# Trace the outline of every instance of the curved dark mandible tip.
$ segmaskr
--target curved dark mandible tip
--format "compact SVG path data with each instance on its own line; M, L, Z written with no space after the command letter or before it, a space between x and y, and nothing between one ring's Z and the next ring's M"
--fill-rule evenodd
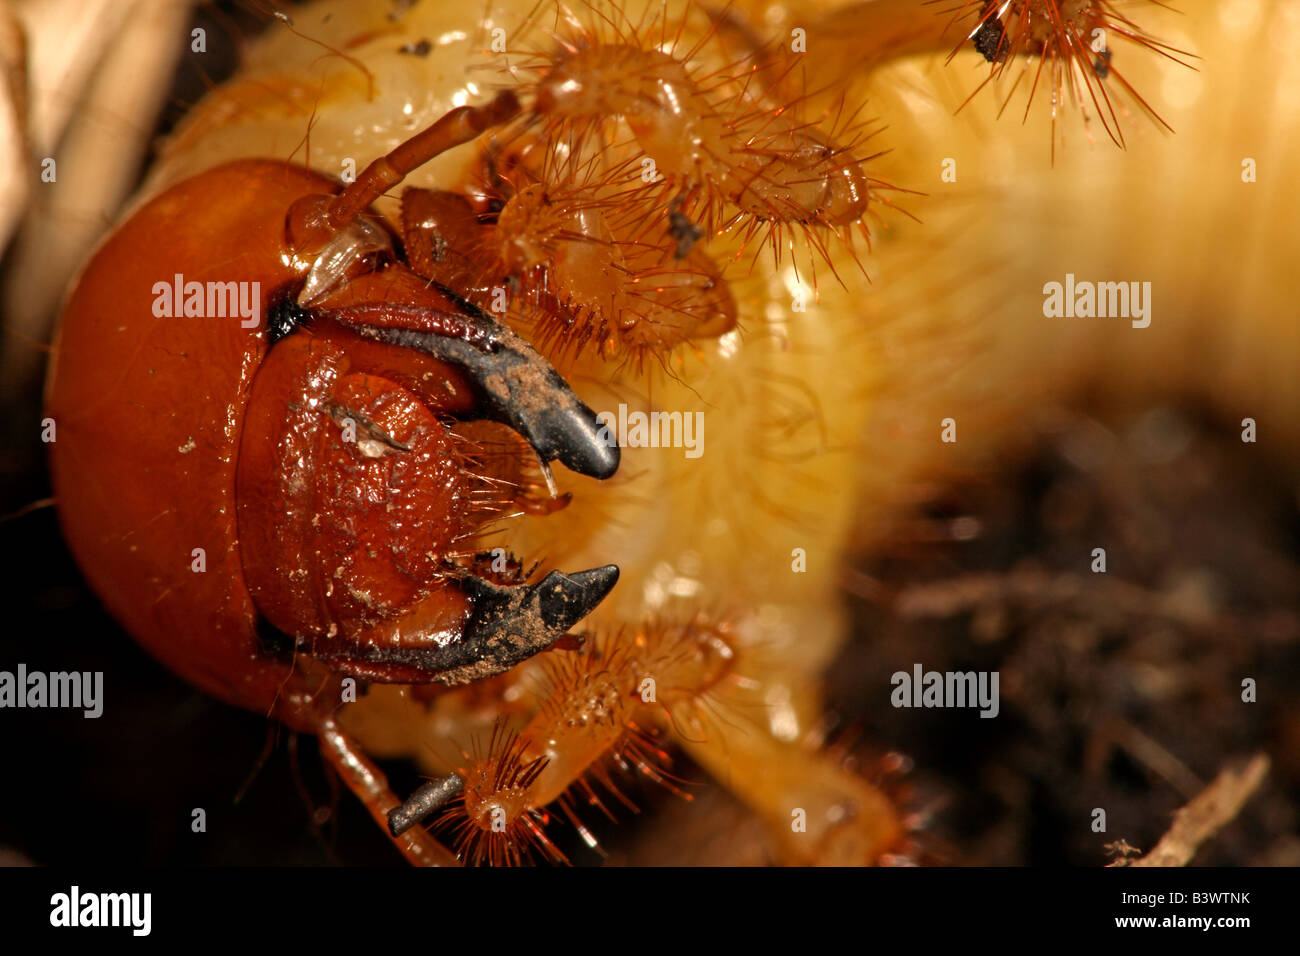
M572 471L597 479L607 479L615 474L620 464L620 450L612 432L598 421L594 412L581 401L542 410L530 416L530 421L520 424L532 431L531 442L547 460L558 460Z
M554 570L536 584L505 586L472 575L454 579L470 600L470 611L458 633L445 640L410 646L376 645L356 646L351 654L338 656L350 661L371 664L394 664L417 669L423 673L417 682L436 682L452 686L478 681L504 672L556 644L569 633L570 629L595 609L614 587L620 574L616 565L608 565L570 574Z
M612 564L570 574L556 571L548 575L537 587L538 611L547 628L557 632L557 638L592 612L614 587L620 575L619 567Z
M499 674L550 647L596 607L612 589L620 576L618 566L609 565L571 574L553 571L537 584L507 587L471 576L459 582L474 602L460 640L435 649L421 649L418 665L435 674L432 679L448 685L463 684Z
M621 453L612 432L598 421L595 412L578 398L566 380L525 339L472 304L446 289L442 290L463 310L458 314L391 304L369 304L330 311L331 317L360 334L377 341L417 350L459 366L478 387L485 416L508 425L525 438L544 462L558 460L572 471L602 480L616 473ZM367 323L366 318L370 311L422 312L429 324L441 326L444 331L425 331Z
M608 565L571 574L553 570L538 584L520 587L503 587L479 578L469 578L462 582L475 603L464 633L466 643L494 646L497 651L505 650L503 636L514 632L520 639L511 643L528 652L517 659L522 659L553 643L598 606L620 577L617 565Z

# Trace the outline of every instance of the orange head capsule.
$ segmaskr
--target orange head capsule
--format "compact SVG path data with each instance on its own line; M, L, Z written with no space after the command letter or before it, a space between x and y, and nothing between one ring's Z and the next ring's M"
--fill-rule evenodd
M285 162L241 161L218 167L168 189L138 210L106 241L84 271L66 306L46 400L60 431L50 450L52 471L65 535L93 587L132 634L172 669L216 696L318 734L346 778L378 818L397 801L333 723L344 675L379 682L458 684L493 675L550 646L603 599L618 577L613 565L525 584L518 571L494 572L473 554L484 525L515 505L508 467L490 449L519 446L490 437L492 428L517 432L544 465L553 460L597 478L616 469L619 451L602 440L594 413L523 339L454 292L431 285L401 261L395 236L366 212L369 202L420 162L513 115L514 97L504 93L486 107L458 109L368 168L350 188ZM402 843L412 859L447 859L422 833Z

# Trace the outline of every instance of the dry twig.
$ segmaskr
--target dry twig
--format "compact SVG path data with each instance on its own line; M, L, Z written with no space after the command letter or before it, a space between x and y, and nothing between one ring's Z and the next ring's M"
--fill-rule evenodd
M1152 851L1142 858L1129 862L1117 860L1111 866L1155 867L1160 866L1184 866L1191 860L1201 845L1234 818L1264 780L1269 768L1269 757L1259 752L1244 765L1225 768L1208 787L1176 813L1172 826Z

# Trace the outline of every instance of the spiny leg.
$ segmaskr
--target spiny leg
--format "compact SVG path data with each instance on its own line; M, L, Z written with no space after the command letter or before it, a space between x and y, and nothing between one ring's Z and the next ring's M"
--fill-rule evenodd
M354 794L365 804L374 820L388 833L391 813L400 809L403 805L390 788L385 775L366 755L358 743L342 730L332 716L322 720L317 732L321 750ZM459 862L454 855L422 828L412 828L391 837L395 846L411 864L424 866L458 866Z

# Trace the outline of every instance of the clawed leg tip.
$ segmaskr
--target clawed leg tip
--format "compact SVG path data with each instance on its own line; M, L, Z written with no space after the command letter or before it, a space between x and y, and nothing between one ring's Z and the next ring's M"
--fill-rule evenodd
M451 773L444 777L429 781L416 790L403 804L390 810L387 815L389 832L394 838L399 837L434 812L447 804L464 787L464 779L455 773Z

